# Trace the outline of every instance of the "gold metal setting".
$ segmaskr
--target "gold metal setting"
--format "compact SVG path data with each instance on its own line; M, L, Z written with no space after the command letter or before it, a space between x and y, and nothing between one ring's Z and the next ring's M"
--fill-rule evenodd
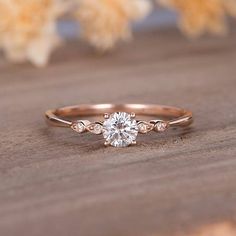
M158 132L162 132L166 131L170 127L179 127L187 126L191 124L193 120L193 116L191 111L185 110L180 108L148 104L121 104L117 105L113 104L99 104L89 105L85 104L81 105L65 107L54 110L48 110L45 114L47 121L51 124L55 126L66 127L70 128L78 133L82 133L89 132L94 134L99 135L103 134L104 130L103 124L105 120L110 119L112 113L118 112L124 112L129 114L130 119L136 119L136 116L140 115L145 116L155 117L158 119L152 120L136 120L137 128L137 132L141 134L146 134L152 131ZM69 118L78 117L88 117L90 116L103 116L103 119L98 121L92 122L86 119L73 121ZM111 144L107 139L104 144L107 146ZM136 144L136 140L131 140L130 145Z

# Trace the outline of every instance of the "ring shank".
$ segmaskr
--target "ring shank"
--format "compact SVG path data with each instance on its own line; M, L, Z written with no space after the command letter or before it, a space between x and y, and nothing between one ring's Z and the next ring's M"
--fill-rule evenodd
M68 118L76 117L93 116L97 116L102 115L105 113L111 113L119 111L121 112L134 113L137 115L149 116L153 116L158 118L163 117L169 119L168 122L170 126L184 126L189 125L192 121L193 117L192 116L192 112L184 109L174 107L158 105L150 104L92 104L94 105L86 104L81 105L69 106L52 110L48 110L45 114L46 118L52 125L56 126L65 127L69 127L72 125L72 121L68 120Z

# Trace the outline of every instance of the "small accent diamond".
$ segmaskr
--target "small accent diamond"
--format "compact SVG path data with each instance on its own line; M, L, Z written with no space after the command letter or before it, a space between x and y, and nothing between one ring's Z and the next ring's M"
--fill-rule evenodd
M141 122L138 122L138 126L139 132L144 134L152 130L154 125L143 121L139 121Z
M103 126L101 124L97 123L93 123L88 126L87 127L90 132L96 134L101 134L103 129Z
M155 130L159 132L164 132L167 128L168 126L166 122L162 121L158 121L155 125Z
M85 131L85 125L82 123L84 122L78 121L74 123L73 123L71 127L73 130L79 133L81 133Z

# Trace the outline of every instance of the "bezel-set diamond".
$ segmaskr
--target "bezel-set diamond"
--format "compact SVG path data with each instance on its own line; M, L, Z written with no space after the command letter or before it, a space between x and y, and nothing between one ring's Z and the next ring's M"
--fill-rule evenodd
M162 120L140 121L135 120L135 113L115 112L110 114L106 113L104 115L104 121L95 122L91 122L87 120L79 120L75 122L70 127L75 131L79 133L89 132L98 135L102 134L105 140L105 144L106 146L110 145L116 147L126 147L130 145L136 144L136 140L138 133L145 134L151 131L161 132L165 131L168 127L168 122Z
M167 122L161 121L157 121L159 122L156 122L154 127L155 131L160 132L164 132L168 127L168 126Z
M76 121L78 122L74 122L71 126L71 128L75 131L79 133L81 133L85 132L86 128L85 124L81 121Z
M153 129L154 125L154 124L147 122L143 121L139 121L138 124L138 128L140 133L145 134L149 132Z
M97 134L101 134L103 131L103 127L101 123L92 123L87 126L88 131L90 131L92 133Z

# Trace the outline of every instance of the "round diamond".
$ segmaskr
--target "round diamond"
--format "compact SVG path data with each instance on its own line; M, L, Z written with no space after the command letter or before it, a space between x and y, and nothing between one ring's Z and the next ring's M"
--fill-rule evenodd
M89 125L86 127L90 130L89 131L95 134L101 134L102 133L102 129L103 129L102 125L97 123L93 123Z
M130 114L123 112L115 112L117 113L112 113L109 118L104 121L103 126L103 135L106 140L106 142L116 147L125 147L135 142L138 132L138 127L136 122L137 121L132 118Z
M73 130L79 133L83 133L85 130L85 126L83 122L79 121L78 121L74 123L73 123L71 127Z
M138 122L138 124L139 132L144 134L150 132L153 128L153 124L148 123L144 121L142 121Z
M163 132L167 129L167 123L162 121L160 121L156 123L155 126L156 131Z

